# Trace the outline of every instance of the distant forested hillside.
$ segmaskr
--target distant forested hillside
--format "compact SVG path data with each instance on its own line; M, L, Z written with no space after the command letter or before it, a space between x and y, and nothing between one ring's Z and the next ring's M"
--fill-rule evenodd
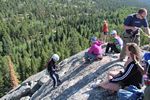
M145 5L150 6L150 0L138 0L138 2L143 3Z
M24 80L28 77L44 69L44 66L53 53L58 53L62 59L66 58L80 51L89 47L89 38L94 35L99 36L102 32L102 23L104 19L108 20L110 30L115 29L120 33L124 32L123 31L123 22L125 17L129 14L135 12L140 7L147 7L142 3L137 0L0 0L0 97L2 96L11 89L11 83L12 79L10 76L9 70L10 66L7 58L11 57L12 65L20 82ZM142 45L148 41L143 37Z

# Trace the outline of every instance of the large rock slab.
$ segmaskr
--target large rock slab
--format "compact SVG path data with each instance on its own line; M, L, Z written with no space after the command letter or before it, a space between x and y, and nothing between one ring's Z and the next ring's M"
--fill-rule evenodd
M116 70L121 69L124 62L120 62L117 60L119 55L119 54L105 56L102 60L97 61L88 63L83 62L83 58L84 54L87 50L85 50L60 62L58 65L60 66L60 70L58 73L63 83L59 86L57 88L53 88L52 85L52 81L49 77L48 73L44 70L30 77L26 80L18 87L10 92L2 98L0 99L5 100L11 100L12 96L15 100L21 99L25 99L31 96L30 100L94 100L104 100L102 99L109 100L116 99L116 95L108 96L109 95L107 91L103 89L91 89L90 84L98 80L106 80L106 75L108 71L112 68L116 68ZM22 87L28 82L30 86L28 90ZM15 95L18 95L18 98L14 98ZM19 95L19 93L23 93L23 95ZM109 98L106 98L106 94L107 96ZM23 96L27 96L28 97L23 97ZM25 93L22 92L25 91Z

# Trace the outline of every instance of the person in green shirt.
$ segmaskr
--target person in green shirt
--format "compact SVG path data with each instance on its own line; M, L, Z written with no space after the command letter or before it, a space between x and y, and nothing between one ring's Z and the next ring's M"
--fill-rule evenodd
M105 49L105 54L109 53L110 50L110 53L114 53L112 52L116 53L120 53L121 50L123 46L123 41L119 35L117 35L117 31L115 30L114 30L110 33L112 37L112 41L107 43L106 50Z

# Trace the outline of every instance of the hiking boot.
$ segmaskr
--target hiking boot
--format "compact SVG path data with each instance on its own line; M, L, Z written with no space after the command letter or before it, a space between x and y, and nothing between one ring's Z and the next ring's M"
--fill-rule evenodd
M87 61L90 62L94 59L91 58L88 58Z
M57 88L57 86L53 86L53 89Z

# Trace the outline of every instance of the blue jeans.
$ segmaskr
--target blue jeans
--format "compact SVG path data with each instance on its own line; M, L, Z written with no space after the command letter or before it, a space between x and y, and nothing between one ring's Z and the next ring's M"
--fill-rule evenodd
M87 62L88 60L92 61L96 60L97 57L98 56L87 52L86 51L84 57Z

